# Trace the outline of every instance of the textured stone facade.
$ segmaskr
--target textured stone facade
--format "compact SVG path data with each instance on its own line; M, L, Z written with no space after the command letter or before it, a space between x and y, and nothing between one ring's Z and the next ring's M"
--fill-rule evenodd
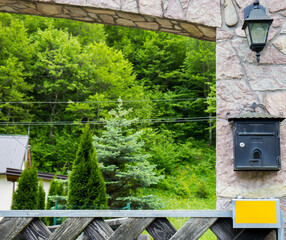
M219 0L28 0L24 1L20 0L0 0L0 12L4 12L35 15L59 18L64 18L93 23L100 23L110 25L115 25L136 28L140 28L148 30L161 31L212 41L216 41L216 28L221 26L221 21L220 4Z
M282 169L277 172L252 172L248 171L238 172L233 171L233 163L234 159L233 152L233 127L227 120L229 116L234 116L239 114L242 109L246 109L254 102L264 104L270 113L274 115L286 117L286 13L286 5L284 1L268 0L262 0L259 2L267 8L269 16L274 19L269 35L268 43L265 48L261 53L261 59L259 64L257 63L255 53L249 49L245 35L241 29L243 21L243 11L245 7L254 2L251 0L222 0L221 5L223 20L222 27L217 30L217 163L216 167L217 181L217 210L231 209L231 199L237 196L242 196L248 198L263 198L276 197L281 199L282 209L286 210L286 121L282 122L281 127L281 147Z

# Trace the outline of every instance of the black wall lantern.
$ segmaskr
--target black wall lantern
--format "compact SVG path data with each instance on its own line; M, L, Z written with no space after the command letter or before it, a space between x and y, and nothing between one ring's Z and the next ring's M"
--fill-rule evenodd
M269 29L273 21L273 19L269 18L266 14L265 8L264 7L260 5L258 0L255 0L255 2L244 9L244 22L242 28L245 32L247 37L248 43L251 50L256 52L257 60L258 63L260 60L260 53L266 45Z

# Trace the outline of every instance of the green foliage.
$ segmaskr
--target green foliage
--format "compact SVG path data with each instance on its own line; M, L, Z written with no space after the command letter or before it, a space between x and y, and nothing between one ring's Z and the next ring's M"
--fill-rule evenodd
M67 180L63 180L59 179L55 176L53 180L51 181L49 190L47 203L46 208L48 210L52 209L55 205L56 202L63 205L66 204L67 198Z
M29 94L33 87L33 85L28 83L24 79L28 72L25 69L30 63L33 51L30 45L30 42L23 23L14 18L10 15L0 13L0 18L0 93L0 102L19 101L29 101L30 99ZM31 121L32 117L30 111L31 105L18 105L7 103L0 103L0 121L5 122ZM14 128L5 126L5 127L0 126L0 131L4 133L8 133Z
M110 136L115 135L117 139L137 139L132 142L125 141L128 146L124 153L124 144L111 145L106 152L100 149L100 155L109 154L113 157L120 152L118 160L108 168L102 160L103 170L108 173L105 177L110 180L107 184L111 202L117 197L120 204L111 206L125 206L127 202L132 203L131 207L138 208L155 207L140 187L149 188L152 181L142 182L142 174L136 174L141 170L148 175L147 179L154 179L157 171L154 166L167 177L159 186L182 197L188 196L212 198L215 184L214 178L215 174L214 169L215 156L213 146L215 142L215 121L185 121L186 118L214 116L216 111L215 90L215 44L170 34L84 23L62 19L43 18L34 16L4 14L0 13L0 121L12 123L19 122L34 122L65 121L69 123L76 121L98 121L102 118L108 119L110 110L116 107L115 100L121 96L125 101L125 107L134 109L128 115L130 119L137 119L142 123L124 127L116 125L121 121L110 122L122 130L122 134L114 128L103 128L103 125L91 125L94 134L107 138L104 134L110 130ZM66 173L71 169L78 147L81 124L66 126L30 126L30 140L33 160L36 167L41 171ZM14 124L13 126L0 125L0 134L27 134L28 127ZM54 202L65 202L66 196L61 192L49 194L50 207L54 207ZM122 179L129 179L122 189L121 196L115 196L112 192L117 192L111 186L117 182L120 186ZM185 179L176 169L184 172L188 165L189 169L186 174L192 187L185 183ZM46 102L47 104L32 104L8 103L12 101L21 102ZM172 119L172 122L156 123L160 119ZM148 176L149 172L153 172L154 176ZM143 119L154 119L151 121L143 121ZM137 173L131 178L131 172ZM190 99L180 101L176 99Z
M166 174L171 174L174 168L178 165L179 161L178 156L180 150L179 146L175 142L173 137L172 137L175 133L168 130L162 131L155 131L151 128L147 128L149 129L144 129L144 134L143 132L142 138L145 143L144 151L150 155L149 161Z
M50 27L67 32L72 35L78 37L79 41L83 44L87 44L97 42L105 42L106 38L103 25L97 24L90 24L78 21L64 19L58 18L50 18L42 17L27 15L22 15L18 17L24 22L26 27L29 34L32 34L38 31L39 29L44 30Z
M189 197L208 198L215 199L215 184L216 180L215 175L215 148L210 148L205 142L192 140L191 140L185 144L180 144L176 157L180 163L175 167L173 168L172 173L166 176L160 184L158 188L164 189L177 195L183 197Z
M49 199L49 196L60 194L58 191L58 183L54 180L56 180L56 175L53 180L50 182L50 186L49 189L47 202L46 207L47 211L48 209L49 211L54 204L53 201Z
M109 196L109 203L111 207L120 208L124 207L127 203L131 203L131 209L151 207L150 204L151 201L147 202L143 196L139 197L140 191L142 189L158 183L164 176L156 176L155 165L151 165L147 160L149 156L140 152L144 144L139 138L143 131L133 131L131 127L132 123L137 119L129 120L128 121L127 116L131 109L127 110L123 109L123 104L121 99L119 97L117 109L109 112L111 118L102 120L105 124L105 131L103 131L101 137L95 136L95 146L97 150L99 162L103 165L102 168L107 187L107 192Z
M68 202L68 207L72 209L103 209L107 207L106 189L105 185L100 169L99 169L94 148L92 144L92 137L88 126L87 124L83 131L83 132L77 153L69 179Z
M50 172L57 172L60 170L62 174L66 174L69 169L71 169L72 163L76 154L77 149L78 145L78 137L80 130L72 126L56 127L53 130L53 134L54 135L50 136L51 126L37 126L31 134L31 143L32 157L38 169L41 169L41 171Z
M215 44L210 42L206 42L165 33L144 31L139 29L127 29L116 27L105 26L108 44L122 51L129 61L133 63L138 82L151 91L150 98L155 100L160 99L166 99L169 101L157 102L153 105L152 113L155 118L169 118L178 119L179 122L181 118L200 117L207 116L203 109L207 109L207 102L203 99L207 98L210 92L210 84L215 83ZM214 131L206 131L209 127L207 122L200 121L193 122L163 124L157 127L161 130L170 130L176 133L174 136L175 142L184 142L190 137L208 140L213 144ZM192 99L188 101L172 101L172 99Z
M38 190L38 181L37 170L33 167L26 166L25 170L21 173L16 191L14 192L13 197L11 209L13 210L30 209L38 209L38 195L39 197Z
M46 208L48 210L55 209L55 205L57 204L61 206L60 209L64 209L66 204L67 204L67 180L63 180L59 179L55 176L53 180L51 181L49 190ZM52 225L54 219L52 218L47 218L46 217L45 222L47 225Z
M38 209L43 209L44 211L45 207L45 193L43 185L43 181L41 181L39 182L38 191Z

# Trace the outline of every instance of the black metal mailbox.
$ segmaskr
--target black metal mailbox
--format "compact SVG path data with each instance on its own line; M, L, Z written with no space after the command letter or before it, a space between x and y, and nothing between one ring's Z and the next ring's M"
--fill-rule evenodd
M253 112L249 114L241 115L237 117L228 118L229 121L233 121L234 125L234 171L240 171L277 171L281 169L280 146L280 122L284 120L284 118L266 114Z

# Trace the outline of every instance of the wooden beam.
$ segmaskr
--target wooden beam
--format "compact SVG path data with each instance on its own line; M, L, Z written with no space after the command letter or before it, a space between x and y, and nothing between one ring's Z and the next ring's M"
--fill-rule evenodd
M132 240L137 239L142 232L154 221L154 218L130 218L117 229L108 240Z
M92 222L93 218L67 218L55 231L48 239L49 240L72 240L76 239L87 226Z
M51 232L46 226L39 218L35 218L20 234L21 235L20 239L39 240L47 239L51 234Z
M159 240L169 240L177 231L175 227L171 224L167 218L156 218L146 229L147 231L154 239Z
M203 210L199 211L195 210L127 210L129 211L123 210L9 210L11 211L5 210L0 210L0 217L85 217L108 217L112 218L127 217L129 218L134 217L158 218L169 217L175 217L212 218L214 217L219 218L228 217L232 217L232 211Z
M110 226L101 218L96 218L85 228L84 233L88 236L90 240L105 240L109 238L113 233L114 232Z
M217 219L218 218L191 218L183 225L184 226L177 231L177 233L169 240L184 240L189 239L196 240L200 238L208 229L209 228L214 224Z
M24 228L29 225L33 218L4 218L0 223L0 239L3 240L9 240L14 239L17 235L21 233Z
M244 229L234 229L233 226L233 222L232 218L221 218L217 220L210 228L214 234L218 237L219 240L228 240L233 239Z

